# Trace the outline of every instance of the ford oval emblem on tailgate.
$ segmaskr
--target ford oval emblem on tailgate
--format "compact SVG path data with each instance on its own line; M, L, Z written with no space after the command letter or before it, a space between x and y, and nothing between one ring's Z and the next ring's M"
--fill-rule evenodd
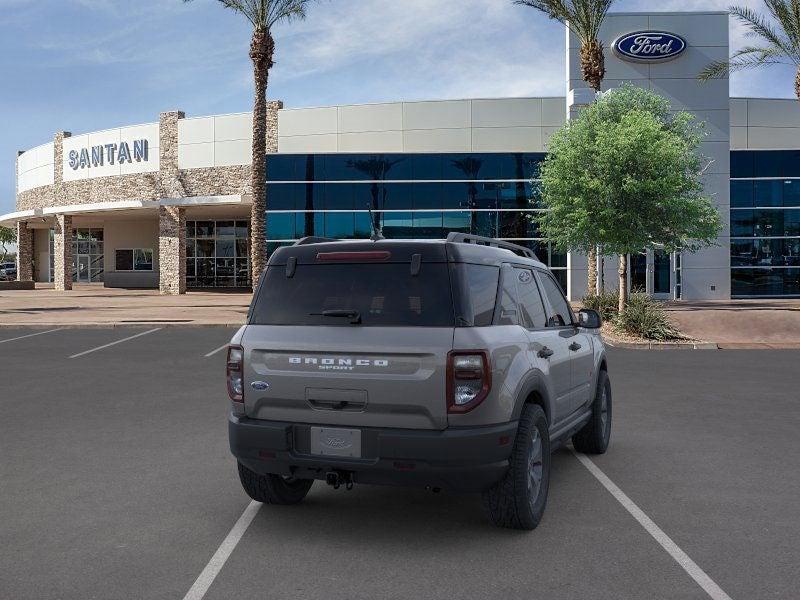
M255 381L251 383L251 387L255 390L263 391L269 388L269 384L265 382L261 381Z

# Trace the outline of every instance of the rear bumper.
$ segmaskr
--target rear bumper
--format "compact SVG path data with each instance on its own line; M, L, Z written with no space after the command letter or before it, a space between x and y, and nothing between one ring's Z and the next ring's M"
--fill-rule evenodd
M327 472L335 470L350 472L355 483L383 484L441 488L459 491L483 491L498 481L506 474L517 427L517 422L475 428L452 428L440 431L362 428L362 459L310 455L310 425L258 420L230 414L229 418L229 436L231 452L243 465L260 474L270 473L309 479L324 479Z

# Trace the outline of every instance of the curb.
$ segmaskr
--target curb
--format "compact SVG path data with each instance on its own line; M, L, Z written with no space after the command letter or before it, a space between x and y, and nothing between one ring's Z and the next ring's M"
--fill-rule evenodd
M124 322L113 322L105 323L101 322L83 323L71 323L67 324L61 323L0 323L0 330L7 329L108 329L131 327L140 327L144 326L168 328L221 328L240 328L245 324L244 322L232 323L206 323L184 322L140 321Z
M613 342L604 338L604 343L611 347L624 349L647 350L716 350L720 349L719 344L712 342L645 342L641 343L627 342Z

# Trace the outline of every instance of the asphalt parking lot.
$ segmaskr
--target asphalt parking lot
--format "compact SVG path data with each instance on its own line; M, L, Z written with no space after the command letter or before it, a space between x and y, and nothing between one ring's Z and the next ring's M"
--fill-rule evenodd
M241 489L227 444L224 352L216 352L235 331L228 328L150 328L34 330L2 328L0 338L0 598L184 598L251 502ZM305 503L296 507L261 507L208 588L205 598L370 598L593 598L725 598L705 590L567 448L556 453L547 512L540 527L531 534L493 528L483 517L479 497L360 485L350 492L316 483ZM797 598L800 578L800 468L800 383L798 351L611 351L609 355L615 406L613 440L608 454L592 458L593 464L727 595L734 599Z

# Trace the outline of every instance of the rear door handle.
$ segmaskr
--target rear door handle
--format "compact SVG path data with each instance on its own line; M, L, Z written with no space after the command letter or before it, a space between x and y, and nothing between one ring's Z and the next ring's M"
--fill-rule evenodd
M554 351L545 346L540 350L538 351L537 355L541 358L547 358L551 357L554 353Z
M569 350L573 351L577 351L578 350L582 347L579 343L575 342L574 342L569 346Z

